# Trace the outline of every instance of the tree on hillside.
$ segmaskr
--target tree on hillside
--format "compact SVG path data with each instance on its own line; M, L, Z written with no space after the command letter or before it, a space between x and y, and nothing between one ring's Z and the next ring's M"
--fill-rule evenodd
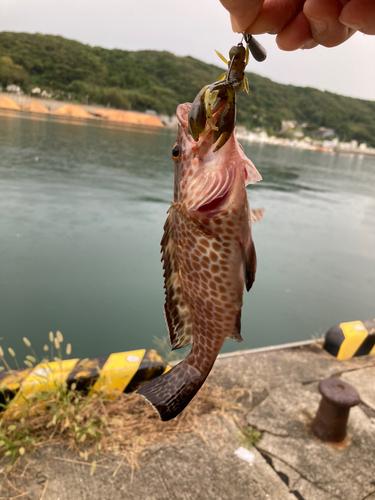
M141 111L152 109L160 113L172 115L179 103L193 100L202 87L216 80L223 70L188 56L178 57L171 53L147 50L134 52L116 49L111 50L87 45L58 36L23 33L0 32L0 81L4 86L14 83L24 87L26 91L32 86L43 88L59 96L73 95L75 102L85 103L88 95L90 103L100 104L117 108ZM321 127L335 129L340 139L354 139L375 146L375 102L355 99L313 89L280 84L253 73L248 73L250 96L245 93L238 94L237 123L251 128L260 127L271 133L279 133L282 120L294 120L301 124L306 123L303 130L309 133Z
M10 84L17 84L21 86L27 85L29 78L27 71L21 66L13 63L13 61L11 57L4 56L0 58L0 80L1 84L5 87Z

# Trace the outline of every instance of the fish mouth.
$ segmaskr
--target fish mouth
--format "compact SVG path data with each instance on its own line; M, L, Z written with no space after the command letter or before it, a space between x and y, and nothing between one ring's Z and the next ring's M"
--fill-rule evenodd
M230 168L232 143L232 137L217 153L213 153L214 144L207 144L201 148L199 153L201 164L189 182L189 187L184 200L189 211L203 214L207 217L211 217L223 210L223 206L228 204L229 199L238 174L236 168Z

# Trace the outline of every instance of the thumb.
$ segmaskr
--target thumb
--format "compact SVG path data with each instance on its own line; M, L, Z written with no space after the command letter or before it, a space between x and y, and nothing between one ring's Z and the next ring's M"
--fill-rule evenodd
M260 11L263 4L264 0L220 0L222 4L229 12L233 31L241 33L247 29L254 21L258 15Z

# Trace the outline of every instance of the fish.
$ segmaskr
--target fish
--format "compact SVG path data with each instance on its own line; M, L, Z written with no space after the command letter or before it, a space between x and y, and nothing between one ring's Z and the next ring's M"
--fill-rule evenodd
M137 392L151 404L164 422L172 419L182 412L199 390L209 374L227 337L241 342L241 315L244 287L249 291L254 283L257 264L256 254L251 231L251 215L245 185L261 181L261 176L233 134L219 151L214 152L212 137L214 130L210 129L195 142L189 131L188 117L191 103L183 103L177 107L178 135L171 152L174 163L174 200L169 208L161 244L162 259L164 271L165 303L164 309L172 350L192 344L191 351L186 358L166 373L140 388ZM213 122L217 121L224 106L219 104L213 112ZM263 214L263 209L259 209L253 213L253 221L259 220Z

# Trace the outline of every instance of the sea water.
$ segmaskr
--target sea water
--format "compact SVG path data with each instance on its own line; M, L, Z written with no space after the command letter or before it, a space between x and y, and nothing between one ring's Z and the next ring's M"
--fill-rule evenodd
M21 362L27 350L21 339L26 336L40 354L50 331L61 330L66 342L72 343L72 357L89 357L142 348L155 348L154 338L163 339L167 334L163 310L164 297L160 245L164 222L173 192L173 164L171 153L176 134L174 130L125 126L90 120L54 118L16 112L1 112L0 126L0 344L4 350L12 346ZM375 318L375 158L244 143L244 150L263 176L263 181L247 188L251 208L265 208L263 220L253 225L253 235L258 257L256 281L250 293L245 292L242 314L242 344L229 339L222 350L226 352L321 337L331 327L345 321Z

